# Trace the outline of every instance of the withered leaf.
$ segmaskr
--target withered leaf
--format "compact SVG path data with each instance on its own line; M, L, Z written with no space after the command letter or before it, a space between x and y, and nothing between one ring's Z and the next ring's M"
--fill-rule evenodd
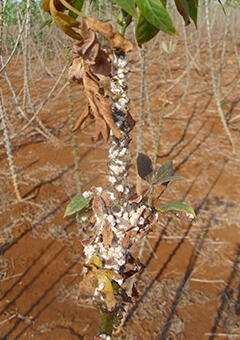
M111 197L110 193L106 191L104 191L101 196L105 203L106 207L110 207L111 204L113 200Z
M131 240L132 242L137 233L137 230L132 230L128 232L127 232L125 236L123 238L121 242L123 248L128 248L131 244Z
M93 78L93 74L91 78L91 76L90 72L85 72L83 78L83 83L85 90L91 109L93 115L96 120L103 118L108 126L111 128L114 134L117 138L121 138L121 133L117 127L115 125L112 116L112 103L110 98L104 96L103 94L99 93L99 86L97 80ZM103 129L103 136L105 131ZM100 127L99 124L98 122L98 127Z
M60 12L62 9L60 1L54 0L50 0L49 2L47 1L44 2L44 7L43 7L45 11L49 11L56 23L63 32L74 39L82 41L82 36L72 28L80 28L81 23L73 18L65 14ZM60 2L60 9L58 6Z
M119 138L121 137L121 133L114 123L112 115L112 103L111 98L107 95L110 91L110 79L111 65L105 52L101 50L98 40L95 33L87 27L86 21L83 21L84 33L84 41L74 45L73 51L76 55L71 64L69 70L69 78L83 84L86 95L88 100L89 106L88 110L83 112L80 116L74 128L75 131L89 115L93 115L95 119L96 140L102 137L106 142L109 138L111 128L115 137Z
M84 62L82 58L75 58L73 59L68 71L68 77L69 79L77 82L81 84L82 84L82 80L84 73Z
M104 120L99 116L98 116L95 121L95 141L99 140L101 137L102 136L104 141L107 142L109 138L110 133L110 129Z
M99 194L97 193L96 193L93 198L92 208L96 216L102 220L104 220L104 214L106 213L106 209L105 204L103 200Z
M98 33L103 36L108 40L109 44L112 49L119 49L125 52L127 52L131 51L133 47L131 42L127 40L109 23L104 23L94 18L90 17L84 17L82 21L82 31L84 36L84 29L86 30L85 26L86 27Z
M79 286L79 292L78 294L79 300L84 301L84 302L88 300L91 301L94 295L95 290L98 285L98 281L96 276L95 273L91 272L88 272L80 283Z
M114 276L115 273L110 271L111 270L98 270L96 273L98 280L98 286L102 286L102 284L104 285L100 292L101 292L107 306L108 311L112 311L115 307L116 303L116 299L115 298L112 284L110 279L112 278L111 272Z
M114 235L113 231L112 230L110 225L108 224L105 226L104 227L102 231L103 243L104 247L111 247L112 242Z
M89 106L87 105L82 113L77 120L72 130L74 132L79 128L86 119L89 114Z

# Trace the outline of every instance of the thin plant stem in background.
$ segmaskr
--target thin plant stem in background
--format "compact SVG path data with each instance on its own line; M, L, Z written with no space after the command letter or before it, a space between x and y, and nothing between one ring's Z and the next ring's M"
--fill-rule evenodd
M232 152L235 153L235 144L228 126L226 120L223 110L221 106L220 96L217 85L216 80L214 65L213 51L212 42L212 38L210 25L209 10L209 4L208 0L205 0L205 7L206 19L207 35L209 50L209 57L212 82L212 86L214 97L217 107L218 113L222 122L226 135L227 135L231 145L232 145Z
M12 147L9 135L9 131L6 119L4 110L2 92L0 95L0 114L3 130L5 145L7 155L13 183L14 189L15 194L18 201L22 200L22 198L20 192L19 185L17 177L16 169L13 156Z
M78 148L77 137L75 133L73 131L75 123L75 120L73 108L72 87L72 85L70 81L68 81L68 104L69 122L72 140L72 144L74 160L75 170L75 175L77 191L78 193L82 193L81 173L79 163L79 157ZM70 50L71 49L67 48L67 54L68 64L70 61Z
M29 60L30 62L29 55L29 43L30 23L30 18L31 14L30 7L30 0L26 0L26 11L25 16L26 20L24 28L24 35L22 38L23 51L24 67L24 83L23 90L24 88L23 99L23 109L25 110L26 106L28 106L28 105L32 107L32 102L30 89L29 82Z
M139 53L141 68L141 73L140 94L140 105L138 113L137 135L137 156L143 149L144 139L143 135L144 123L144 114L145 94L145 87L146 67L145 50L145 46L142 46L144 47L138 49ZM136 191L139 195L141 192L141 179L137 174L136 189Z

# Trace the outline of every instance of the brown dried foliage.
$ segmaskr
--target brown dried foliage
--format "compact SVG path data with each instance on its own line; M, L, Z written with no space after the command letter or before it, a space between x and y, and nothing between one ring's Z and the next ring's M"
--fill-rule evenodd
M107 55L101 48L95 32L98 32L106 38L112 48L120 48L125 51L129 51L131 48L131 43L123 38L110 24L103 23L93 18L87 17L82 20L82 35L84 40L78 43L73 46L73 52L75 56L69 68L69 78L82 84L88 100L88 104L78 119L73 130L77 130L82 124L88 116L95 119L95 140L99 140L102 136L105 142L109 139L110 129L114 132L115 137L119 138L121 137L121 133L114 123L112 116L112 102L110 96L110 82L111 64Z

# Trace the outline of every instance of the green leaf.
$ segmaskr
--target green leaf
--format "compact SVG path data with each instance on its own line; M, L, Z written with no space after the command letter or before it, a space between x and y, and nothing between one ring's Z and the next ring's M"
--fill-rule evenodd
M164 204L159 206L157 209L157 211L165 212L174 211L174 212L177 211L184 212L187 216L188 217L193 219L196 215L192 207L188 205L181 202L172 202L170 203Z
M167 2L167 0L161 0L162 4L163 4L164 8L166 8Z
M92 198L92 196L90 196L86 198L80 193L72 199L70 203L68 205L65 212L64 217L68 216L80 211L86 207L91 200Z
M182 180L187 181L184 177L178 176L165 176L167 177L162 177L159 179L155 178L153 184L160 184L165 183L171 181L178 180Z
M224 6L221 1L222 0L218 0L219 3L225 15L226 15L226 12Z
M197 29L197 24L198 8L198 0L187 0L189 8L189 14L192 19L193 20L196 27Z
M165 42L161 42L163 43L161 44L162 48L164 51L165 52L168 54L169 52L168 48Z
M111 0L114 2L119 5L122 9L133 17L137 18L138 16L135 6L135 0Z
M79 11L80 12L82 8L84 1L85 0L73 0L71 4L72 6L73 7ZM68 15L73 18L75 19L79 16L77 14L69 10Z
M151 24L160 30L164 32L172 35L176 34L176 30L169 15L167 11L160 0L136 0L136 3L143 17Z
M189 25L190 24L189 13L189 8L187 0L174 0L178 11L183 18L185 22L185 25Z
M51 18L49 19L48 19L41 24L39 30L40 32L44 27L48 26L49 27L52 25L53 21L53 19Z
M141 15L140 14L135 30L135 35L138 45L141 45L151 40L159 31L159 29L152 25Z
M162 165L159 169L157 173L156 178L158 181L165 177L170 176L174 175L173 174L173 164L172 160L169 160L167 161L163 164Z

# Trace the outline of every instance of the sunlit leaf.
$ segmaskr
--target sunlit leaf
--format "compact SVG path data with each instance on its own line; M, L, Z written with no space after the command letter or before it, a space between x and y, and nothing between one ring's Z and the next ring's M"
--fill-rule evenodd
M133 17L137 18L137 12L135 6L135 0L114 0L112 1L119 5L122 9Z
M79 22L73 18L65 14L58 11L55 6L54 0L50 0L50 4L49 9L50 7L50 13L54 19L56 23L63 32L72 38L81 41L82 39L81 35L74 30L73 28L80 28L81 25L80 22ZM72 9L71 5L69 9Z
M79 11L81 11L84 1L85 0L73 0L71 4L73 8L74 8ZM68 15L73 18L76 19L78 16L79 15L73 12L74 11L69 10Z
M155 208L157 209L157 211L165 212L174 211L172 212L177 212L177 211L185 213L187 217L191 218L192 219L196 216L194 211L192 207L188 205L181 202L170 202L172 203L167 203L159 206L159 207Z
M103 297L109 311L112 311L115 307L116 303L116 299L115 299L113 287L111 281L106 274L105 271L100 271L100 270L96 272L96 274L98 281L98 286L103 286L103 287L100 291Z
M50 5L49 7L50 0L42 0L42 7L45 12L49 12L50 10Z
M176 30L169 15L167 11L164 7L161 1L162 0L146 0L144 1L140 0L136 0L136 3L143 17L151 24L160 30L164 32L172 35L176 34Z
M135 30L135 35L138 45L141 45L151 40L159 31L159 29L154 26L147 21L142 15L140 15Z
M68 205L65 212L64 217L68 216L80 211L86 207L91 200L92 198L92 196L86 198L80 193L72 199L70 203Z
M95 265L93 266L97 268L102 268L102 263L100 259L97 255L94 254L91 258L89 262L89 264Z

